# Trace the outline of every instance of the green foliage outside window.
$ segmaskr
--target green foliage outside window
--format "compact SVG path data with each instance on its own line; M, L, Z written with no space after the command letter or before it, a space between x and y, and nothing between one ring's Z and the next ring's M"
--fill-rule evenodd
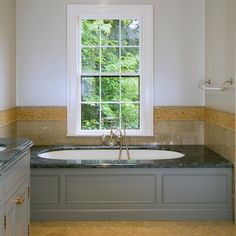
M140 86L139 65L139 55L140 21L135 19L116 20L118 19L98 20L90 19L81 21L81 64L82 68L81 85L81 128L85 130L110 129L110 124L106 118L111 117L116 118L115 127L125 127L128 129L139 129L140 105Z

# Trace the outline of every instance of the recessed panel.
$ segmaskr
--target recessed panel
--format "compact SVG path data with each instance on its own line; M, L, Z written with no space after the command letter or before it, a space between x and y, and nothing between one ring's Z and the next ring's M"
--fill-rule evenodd
M162 198L162 202L167 203L222 203L226 202L227 198L227 176L221 175L163 175Z
M142 176L136 175L125 175L121 176L115 175L91 175L87 176L79 175L71 175L66 177L66 203L138 203L136 202L145 203L152 203L156 201L156 183L154 175L146 175Z
M59 203L59 176L57 175L52 176L50 175L42 175L44 176L38 175L39 176L35 175L33 176L31 176L31 187L32 185L31 203L37 204L36 203L48 204L55 203Z

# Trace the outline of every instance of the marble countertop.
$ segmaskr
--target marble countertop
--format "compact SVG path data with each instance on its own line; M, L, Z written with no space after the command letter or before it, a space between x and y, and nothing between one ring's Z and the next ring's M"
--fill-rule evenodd
M33 145L32 141L27 139L21 138L0 138L0 145L1 149L0 154L0 174L6 169L7 169L18 160L18 158L24 151L28 149Z
M185 156L181 158L176 159L160 160L78 160L52 160L38 157L37 153L47 150L57 150L64 149L62 150L75 149L109 149L112 147L96 146L33 146L31 149L31 168L232 168L233 164L229 161L225 159L210 149L203 145L152 145L150 146L147 145L143 146L130 146L129 149L143 149L168 150L181 152L185 154Z

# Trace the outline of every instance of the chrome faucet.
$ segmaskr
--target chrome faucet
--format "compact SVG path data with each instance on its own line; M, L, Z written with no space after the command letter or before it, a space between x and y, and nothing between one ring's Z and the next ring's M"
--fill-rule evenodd
M118 146L119 144L119 161L121 158L122 152L123 140L125 144L125 147L127 153L127 157L129 161L130 160L130 156L127 142L126 129L125 127L123 133L122 133L121 129L114 130L114 126L115 120L114 118L107 118L107 121L111 123L111 127L109 135L105 135L105 134L102 135L103 145L110 146Z
M117 119L116 119L112 117L107 117L106 120L106 122L110 123L110 131L109 135L104 134L102 135L103 145L110 146L115 146L119 145L121 137L121 133L119 129L118 130L114 130L114 126Z
M124 138L126 151L128 160L130 160L130 155L128 147L127 137L126 132L126 128L124 125L124 132L123 136Z
M111 128L109 135L105 135L105 134L102 135L103 145L110 146L116 146L120 144L121 138L121 134L120 130L115 131L113 130L115 129Z

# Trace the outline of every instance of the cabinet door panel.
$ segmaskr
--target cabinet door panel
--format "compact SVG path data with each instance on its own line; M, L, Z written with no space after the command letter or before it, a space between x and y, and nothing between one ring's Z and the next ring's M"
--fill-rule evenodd
M2 208L4 207L0 208L0 235L5 235L3 234L4 222L4 208Z
M16 194L17 198L20 199L20 203L17 205L16 203L16 210L15 212L16 216L16 221L15 225L16 231L16 236L26 236L28 233L28 215L27 217L28 211L28 205L29 207L28 201L29 203L28 195L28 191L29 181L27 181L20 189Z
M4 207L4 236L11 236L16 235L15 226L16 217L15 212L15 196L12 196L7 202Z
M4 217L6 217L6 226L4 230L4 236L24 236L28 235L29 213L29 200L28 191L29 181L26 181L20 188L8 201L5 205L4 210Z

